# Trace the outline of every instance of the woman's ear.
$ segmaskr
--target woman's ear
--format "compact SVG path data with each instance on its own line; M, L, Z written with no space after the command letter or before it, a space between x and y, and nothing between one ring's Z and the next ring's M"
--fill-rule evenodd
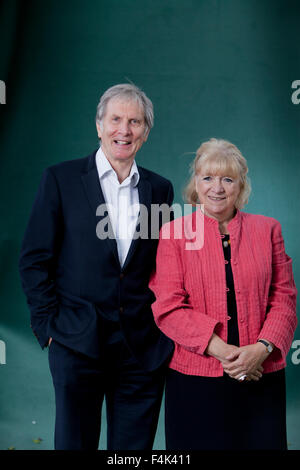
M198 175L195 175L194 180L194 186L195 190L197 193L198 195Z

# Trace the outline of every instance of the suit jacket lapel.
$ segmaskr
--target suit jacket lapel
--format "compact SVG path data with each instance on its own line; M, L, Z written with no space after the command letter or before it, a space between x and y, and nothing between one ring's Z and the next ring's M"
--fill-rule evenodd
M97 224L106 217L108 223L107 232L111 235L104 239L104 240L108 247L112 250L117 261L119 263L116 240L112 235L113 231L109 217L108 212L104 210L105 201L101 187L100 183L97 169L95 159L96 152L94 152L88 159L87 167L81 177L89 203L90 207L95 218L95 233L96 231ZM101 211L101 215L97 214L97 210L101 204L103 206Z

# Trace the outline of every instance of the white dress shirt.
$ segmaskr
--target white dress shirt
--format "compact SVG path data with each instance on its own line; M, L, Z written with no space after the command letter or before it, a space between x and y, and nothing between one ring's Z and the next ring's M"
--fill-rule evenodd
M96 165L104 198L107 205L108 212L116 240L120 264L122 267L128 253L133 236L136 228L139 212L139 198L137 185L139 180L139 173L135 161L133 162L129 176L121 183L119 183L117 175L100 147L96 154Z

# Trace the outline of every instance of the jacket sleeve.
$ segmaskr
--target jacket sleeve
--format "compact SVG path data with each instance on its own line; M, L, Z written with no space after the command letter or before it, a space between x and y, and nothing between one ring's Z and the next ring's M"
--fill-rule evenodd
M56 259L59 248L60 232L62 227L61 214L61 207L59 193L55 178L50 169L47 169L44 173L35 199L21 248L19 263L19 267L22 285L31 313L31 327L41 346L43 348L48 344L47 325L50 316L56 314L58 303L55 288L54 275L56 263Z
M286 254L280 224L276 221L272 231L272 279L269 294L266 318L258 338L264 338L272 342L280 351L283 358L285 358L291 346L292 341L297 324L296 307L296 302L297 290L294 281L292 269L292 259Z
M210 317L193 308L188 302L188 294L185 289L183 267L180 249L175 240L168 238L164 238L163 234L167 224L162 227L158 247L156 261L156 270L151 277L149 287L154 292L156 299L152 306L154 318L157 325L165 335L186 349L195 353L204 354L205 350L217 324L220 323L215 319Z

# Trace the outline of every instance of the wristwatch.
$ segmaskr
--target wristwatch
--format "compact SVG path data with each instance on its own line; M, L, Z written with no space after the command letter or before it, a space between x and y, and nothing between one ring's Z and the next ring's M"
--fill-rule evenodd
M268 342L264 340L260 339L256 342L259 342L265 345L266 348L268 353L271 353L273 351L274 347Z

